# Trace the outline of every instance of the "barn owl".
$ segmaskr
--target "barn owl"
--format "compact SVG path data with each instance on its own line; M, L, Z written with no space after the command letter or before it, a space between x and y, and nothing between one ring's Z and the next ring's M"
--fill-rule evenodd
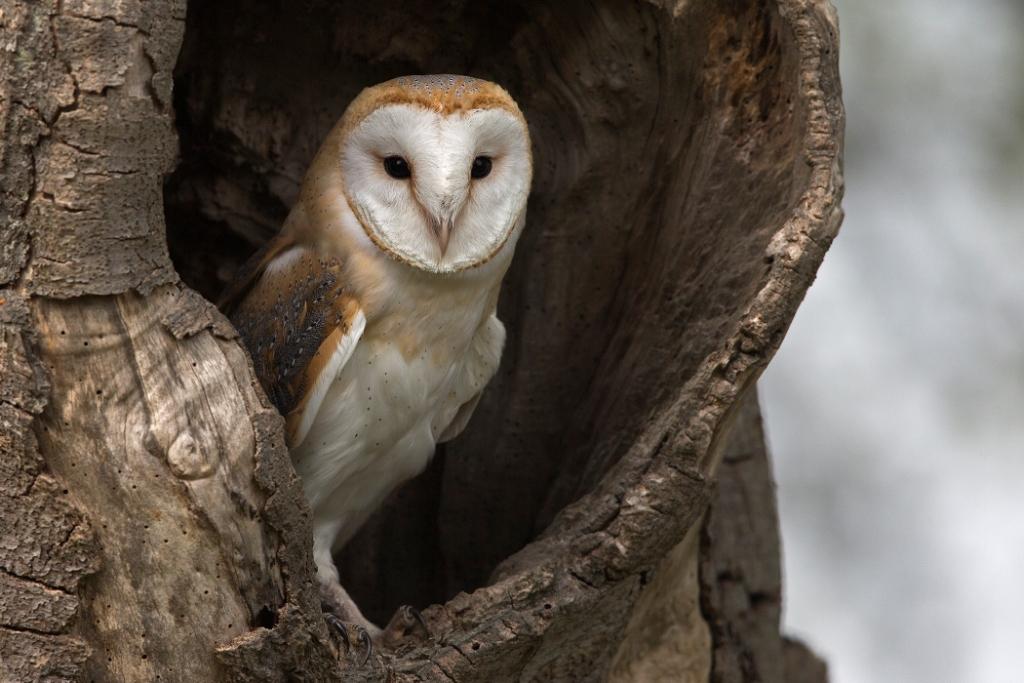
M523 226L532 173L531 145L526 120L509 94L496 84L466 76L405 76L361 91L326 138L305 177L297 200L278 235L252 259L226 293L222 304L249 350L261 385L285 418L287 442L313 515L313 553L325 608L347 627L354 625L361 638L387 641L411 624L409 609L400 610L383 631L366 619L341 585L332 557L397 486L424 470L436 447L463 431L499 361L506 333L495 312L499 289Z

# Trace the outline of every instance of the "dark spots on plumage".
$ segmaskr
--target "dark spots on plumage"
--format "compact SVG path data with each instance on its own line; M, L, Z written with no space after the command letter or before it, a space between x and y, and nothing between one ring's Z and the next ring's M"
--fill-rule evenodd
M255 278L254 286L230 315L252 357L254 368L270 400L281 413L287 415L299 404L312 378L306 376L310 363L323 356L320 348L335 326L345 329L345 290L339 283L340 260L315 256L309 252L288 271Z

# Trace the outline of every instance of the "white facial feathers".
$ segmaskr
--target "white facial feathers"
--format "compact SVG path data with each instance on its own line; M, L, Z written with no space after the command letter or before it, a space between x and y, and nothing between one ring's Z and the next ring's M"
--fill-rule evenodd
M501 250L521 225L531 179L531 163L528 133L522 119L501 108L480 109L443 113L413 104L389 104L370 113L353 129L343 144L341 165L348 198L363 227L379 246L412 265L431 272L456 272L484 263ZM385 168L385 158L400 157L408 164L409 177L392 177ZM490 171L483 177L471 177L474 160L485 156L490 162Z

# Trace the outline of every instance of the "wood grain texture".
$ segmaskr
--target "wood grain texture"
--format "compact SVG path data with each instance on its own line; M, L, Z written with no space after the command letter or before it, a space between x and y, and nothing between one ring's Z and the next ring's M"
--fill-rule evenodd
M171 120L171 72L184 29L184 1L56 0L0 3L3 57L0 61L0 186L0 591L0 681L60 681L245 680L274 671L279 681L290 671L324 681L339 673L319 611L308 548L308 514L284 447L280 418L253 385L251 365L230 324L207 301L180 285L166 248L161 182L175 161L177 141Z
M775 488L756 393L752 391L741 400L723 455L715 493L700 532L699 590L701 611L706 619L712 644L708 654L713 657L709 680L713 683L744 683L751 680L769 683L824 683L827 679L824 665L802 645L779 636L783 600L778 512L775 501Z
M0 627L0 681L74 680L93 650L85 640L70 633L73 619L80 604L78 593L82 579L98 569L98 551L89 521L65 494L64 485L47 470L32 427L34 418L43 410L48 387L46 375L31 351L38 339L30 323L30 306L25 298L7 289L0 291L0 441Z
M4 59L0 61L0 512L0 680L422 681L521 681L638 680L667 645L695 677L729 679L731 653L752 652L758 669L818 683L825 672L810 654L778 637L771 605L750 596L774 593L775 536L736 505L706 509L730 484L714 488L732 425L744 423L740 402L777 347L840 222L842 121L834 13L824 0L512 3L310 2L191 3L186 24L184 0L9 0L0 6ZM536 180L529 221L499 307L510 337L503 365L465 434L449 444L424 476L400 491L341 557L347 585L378 620L403 601L425 606L436 641L355 667L336 662L319 612L310 554L308 513L285 451L281 418L268 404L229 323L177 277L212 299L237 265L276 230L322 137L360 87L408 72L469 72L504 84L522 106L535 139ZM733 534L759 534L759 543L726 545L718 557L700 540L718 522ZM706 578L722 561L744 576L739 592ZM178 130L182 158L161 202L161 180L173 164ZM741 489L766 485L765 468L733 481Z

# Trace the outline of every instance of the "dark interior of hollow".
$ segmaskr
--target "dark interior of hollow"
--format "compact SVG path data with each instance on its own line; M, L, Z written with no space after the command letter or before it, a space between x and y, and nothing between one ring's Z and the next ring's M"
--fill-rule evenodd
M677 20L653 3L618 0L606 2L352 1L222 0L190 3L184 44L175 73L176 124L181 138L181 163L164 188L169 248L183 280L213 301L242 261L279 228L321 139L361 87L408 73L464 73L493 80L507 86L527 115L534 141L535 181L527 224L498 309L509 333L502 364L466 433L443 450L424 474L401 489L338 558L344 582L370 617L382 622L399 603L424 606L485 583L494 566L534 538L563 506L586 492L625 450L654 408L678 390L726 336L766 273L765 247L785 218L806 171L799 153L804 114L789 96L798 66L776 16L760 2L691 2Z

